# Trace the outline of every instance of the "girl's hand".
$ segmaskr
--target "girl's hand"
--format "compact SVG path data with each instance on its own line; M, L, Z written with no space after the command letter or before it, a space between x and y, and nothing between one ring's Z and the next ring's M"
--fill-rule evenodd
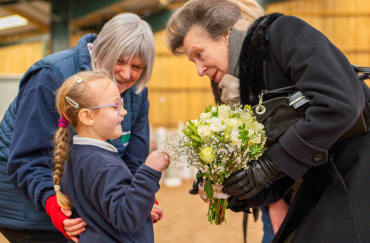
M151 153L150 153L145 162L145 164L153 169L161 172L168 168L170 161L169 154L163 151L158 150Z
M153 222L154 223L155 223L162 219L163 217L163 210L159 205L155 204L154 205L152 209L151 214Z
M67 219L63 221L63 226L66 233L74 242L78 243L78 239L77 236L86 230L85 226L87 225L83 220L82 218L78 218L74 219ZM62 211L67 217L67 215L71 215L71 211L66 209L62 209Z

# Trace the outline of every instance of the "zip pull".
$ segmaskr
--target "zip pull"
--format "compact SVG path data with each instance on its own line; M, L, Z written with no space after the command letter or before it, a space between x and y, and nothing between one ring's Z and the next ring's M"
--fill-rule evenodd
M266 89L265 91L264 89L259 96L259 103L256 108L255 110L258 115L261 115L265 113L266 109L262 104L263 102L263 95L267 93Z

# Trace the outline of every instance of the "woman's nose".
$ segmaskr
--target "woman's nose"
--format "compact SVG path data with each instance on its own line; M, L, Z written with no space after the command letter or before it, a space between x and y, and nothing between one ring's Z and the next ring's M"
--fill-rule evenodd
M207 68L204 66L200 64L196 64L197 66L197 71L199 76L204 76L206 74Z
M131 73L131 67L130 69L129 65L123 65L119 73L122 78L126 81L130 79Z

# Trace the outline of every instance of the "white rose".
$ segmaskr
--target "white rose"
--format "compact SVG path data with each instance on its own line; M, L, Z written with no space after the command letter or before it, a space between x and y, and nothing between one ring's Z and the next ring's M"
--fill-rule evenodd
M235 118L230 118L232 119L226 119L224 120L224 124L228 127L232 128L232 130L237 129L238 129L241 124L241 121L239 119Z
M240 135L238 130L232 130L231 134L230 135L231 145L235 147L240 148L241 146L242 141L243 140L239 139Z
M213 106L212 105L211 111L212 113L217 111L217 108Z
M214 151L212 147L204 147L199 154L200 157L203 162L207 164L211 163L214 159L215 155L214 157Z
M253 129L257 131L262 131L264 129L264 125L256 121L252 123Z
M224 123L226 126L225 133L228 134L230 134L232 130L237 129L238 129L238 127L242 125L242 123L239 119L235 118L230 118L232 119L226 119L225 118Z
M243 124L241 125L246 124L244 125L248 128L252 128L253 127L252 123L253 125L253 118L249 116L247 116L243 118L242 121Z
M207 112L209 113L202 113L200 116L200 120L202 123L206 123L207 120L212 118L212 116L211 112Z
M228 106L222 105L218 107L218 118L222 121L226 119L229 119L230 117L230 107Z
M257 134L259 135L255 135L255 137L254 137L250 140L248 142L248 146L251 146L255 144L260 144L262 142L261 135L262 134Z
M209 126L205 125L200 125L202 126L199 126L197 130L199 135L205 137L210 137L212 135L212 131Z
M197 119L195 120L189 120L194 123L195 126L198 126L199 124L199 120ZM186 126L189 126L190 125L189 122L186 122Z
M222 125L222 123L220 119L216 117L211 117L213 118L207 121L208 123L209 121L211 130L215 132L219 132L223 131L226 127L226 125Z
M197 126L199 125L199 120L197 118L196 120L192 120L192 121L196 127Z

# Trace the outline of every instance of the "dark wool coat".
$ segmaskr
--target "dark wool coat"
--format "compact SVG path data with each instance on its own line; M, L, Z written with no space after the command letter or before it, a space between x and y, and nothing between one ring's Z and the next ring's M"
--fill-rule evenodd
M252 25L244 41L240 59L241 74L240 79L241 99L243 103L255 103L258 92L262 89L272 90L293 85L310 98L310 106L306 111L306 118L301 120L283 134L276 143L268 148L266 155L289 176L296 180L303 176L304 181L282 225L273 242L283 242L289 237L292 242L339 243L370 242L370 133L335 143L338 138L353 125L363 110L365 98L369 100L370 92L366 85L359 82L357 76L346 57L321 33L300 19L290 16L281 16L270 25L264 21Z

